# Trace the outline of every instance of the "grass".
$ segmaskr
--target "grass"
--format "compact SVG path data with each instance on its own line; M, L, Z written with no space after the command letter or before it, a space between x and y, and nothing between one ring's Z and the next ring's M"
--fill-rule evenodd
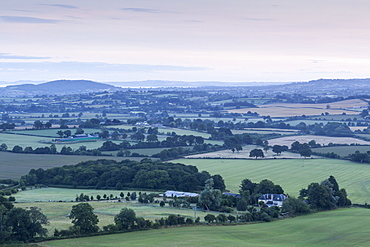
M261 160L204 159L182 159L174 161L188 165L193 165L197 167L200 172L204 170L214 174L219 174L224 178L227 188L235 192L238 192L241 181L246 178L250 179L254 182L258 182L264 179L268 179L277 184L281 185L285 192L291 195L298 196L300 190L307 187L311 182L320 182L332 175L336 178L341 188L345 188L349 197L353 203L370 203L370 183L368 174L370 174L370 165L366 164L354 163L349 161L332 159L283 159Z
M34 154L20 154L8 152L0 152L0 179L9 179L7 178L18 180L22 175L26 175L32 169L36 169L41 168L46 169L66 165L74 165L80 162L89 160L104 159L112 159L120 161L121 160L127 159L127 157L96 156L90 156L68 155L52 155L44 154L40 155ZM131 160L135 160L139 161L143 158L130 158Z
M26 208L33 207L41 208L42 212L48 217L50 224L47 228L52 235L54 229L67 229L71 224L71 220L66 216L70 213L72 206L77 204L79 202L74 202L76 195L83 193L89 196L93 196L100 195L100 196L113 194L114 196L118 196L122 192L127 195L128 190L117 191L119 190L89 190L73 189L51 188L44 188L40 189L29 190L20 192L14 195L16 199L16 207ZM88 203L94 208L94 212L99 216L99 227L114 223L114 216L119 213L122 208L125 207L131 208L135 211L137 216L152 220L167 216L173 214L193 218L195 212L191 209L179 209L166 206L161 208L159 205L147 204L141 204L136 201L124 202L119 202L116 200L109 201L104 200L100 201L89 201ZM199 216L203 220L204 216L210 212L197 211L197 217ZM134 191L130 190L130 194ZM64 202L59 202L60 200Z
M318 213L290 219L276 221L269 223L254 224L227 226L204 226L169 228L101 236L85 238L71 239L46 242L40 246L60 247L77 246L81 247L90 246L103 247L118 246L189 246L280 246L368 246L370 239L369 232L367 226L370 219L370 212L368 209L350 208Z
M325 153L329 153L333 152L341 156L342 157L347 156L356 152L356 151L360 151L361 153L365 153L368 151L370 151L370 146L334 146L332 147L327 147L315 148L311 150L314 152Z

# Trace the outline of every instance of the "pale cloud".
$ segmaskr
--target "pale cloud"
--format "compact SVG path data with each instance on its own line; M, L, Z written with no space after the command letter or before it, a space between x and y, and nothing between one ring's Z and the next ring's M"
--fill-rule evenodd
M80 9L77 7L72 5L58 4L39 4L45 6L56 7L70 9Z
M18 70L22 69L27 70L35 70L42 71L46 70L50 72L55 71L64 71L75 72L81 71L108 72L112 72L116 71L124 73L133 72L143 72L166 71L203 71L209 69L205 67L177 66L169 65L157 65L135 64L116 64L93 62L16 62L8 63L0 62L0 68L3 70Z
M0 20L4 22L15 23L31 23L48 24L52 24L60 22L59 20L48 19L31 17L23 16L0 16Z
M12 55L8 53L0 53L0 59L26 59L24 60L29 59L49 59L52 57L44 57L30 56L26 56Z

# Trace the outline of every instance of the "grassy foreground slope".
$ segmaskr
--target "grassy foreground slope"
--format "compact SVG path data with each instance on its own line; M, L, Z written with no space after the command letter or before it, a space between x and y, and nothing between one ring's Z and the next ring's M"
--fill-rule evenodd
M281 185L285 192L291 195L298 196L299 190L308 186L312 182L320 182L332 175L336 178L341 188L345 188L348 194L349 199L354 203L370 203L370 179L369 181L370 168L370 164L361 164L343 160L329 159L283 159L261 160L242 160L220 159L183 159L174 161L185 164L195 166L201 171L205 170L213 174L219 174L224 178L227 188L235 192L238 192L241 181L246 178L250 179L254 182L259 182L264 179L268 179L277 184Z
M318 213L300 217L267 223L232 226L204 226L173 228L144 231L121 234L84 238L72 239L46 242L42 246L62 247L75 246L83 247L88 246L104 247L115 246L368 246L370 241L370 237L367 225L370 220L370 210L366 209L353 208L351 209L342 209Z

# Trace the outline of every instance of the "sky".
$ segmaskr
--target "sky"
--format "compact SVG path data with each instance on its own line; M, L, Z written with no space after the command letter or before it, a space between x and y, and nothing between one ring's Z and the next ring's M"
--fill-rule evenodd
M89 0L0 0L0 79L1 83L20 81L47 81L59 79L85 79L103 82L123 82L156 80L200 82L205 85L212 85L212 81L235 83L288 82L308 81L323 78L333 79L370 78L370 1L366 0L228 0L188 0L184 1L164 0L111 0L107 1Z

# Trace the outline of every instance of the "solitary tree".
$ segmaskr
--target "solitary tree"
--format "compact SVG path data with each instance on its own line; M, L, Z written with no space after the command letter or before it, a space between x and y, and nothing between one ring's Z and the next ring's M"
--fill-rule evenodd
M121 229L130 229L134 227L134 224L136 220L136 214L134 211L134 210L128 208L125 208L121 209L121 210L119 214L118 214L114 217L114 221L118 228Z
M80 203L78 204L73 206L69 218L72 219L72 223L74 224L74 228L77 233L86 234L97 232L99 229L97 225L99 221L98 217L93 212L94 208L88 203Z
M255 157L257 159L259 157L263 158L264 156L264 154L262 150L260 149L254 149L250 151L249 157Z
M312 153L311 149L307 148L305 149L300 150L300 154L301 156L306 158L311 156L312 154Z

